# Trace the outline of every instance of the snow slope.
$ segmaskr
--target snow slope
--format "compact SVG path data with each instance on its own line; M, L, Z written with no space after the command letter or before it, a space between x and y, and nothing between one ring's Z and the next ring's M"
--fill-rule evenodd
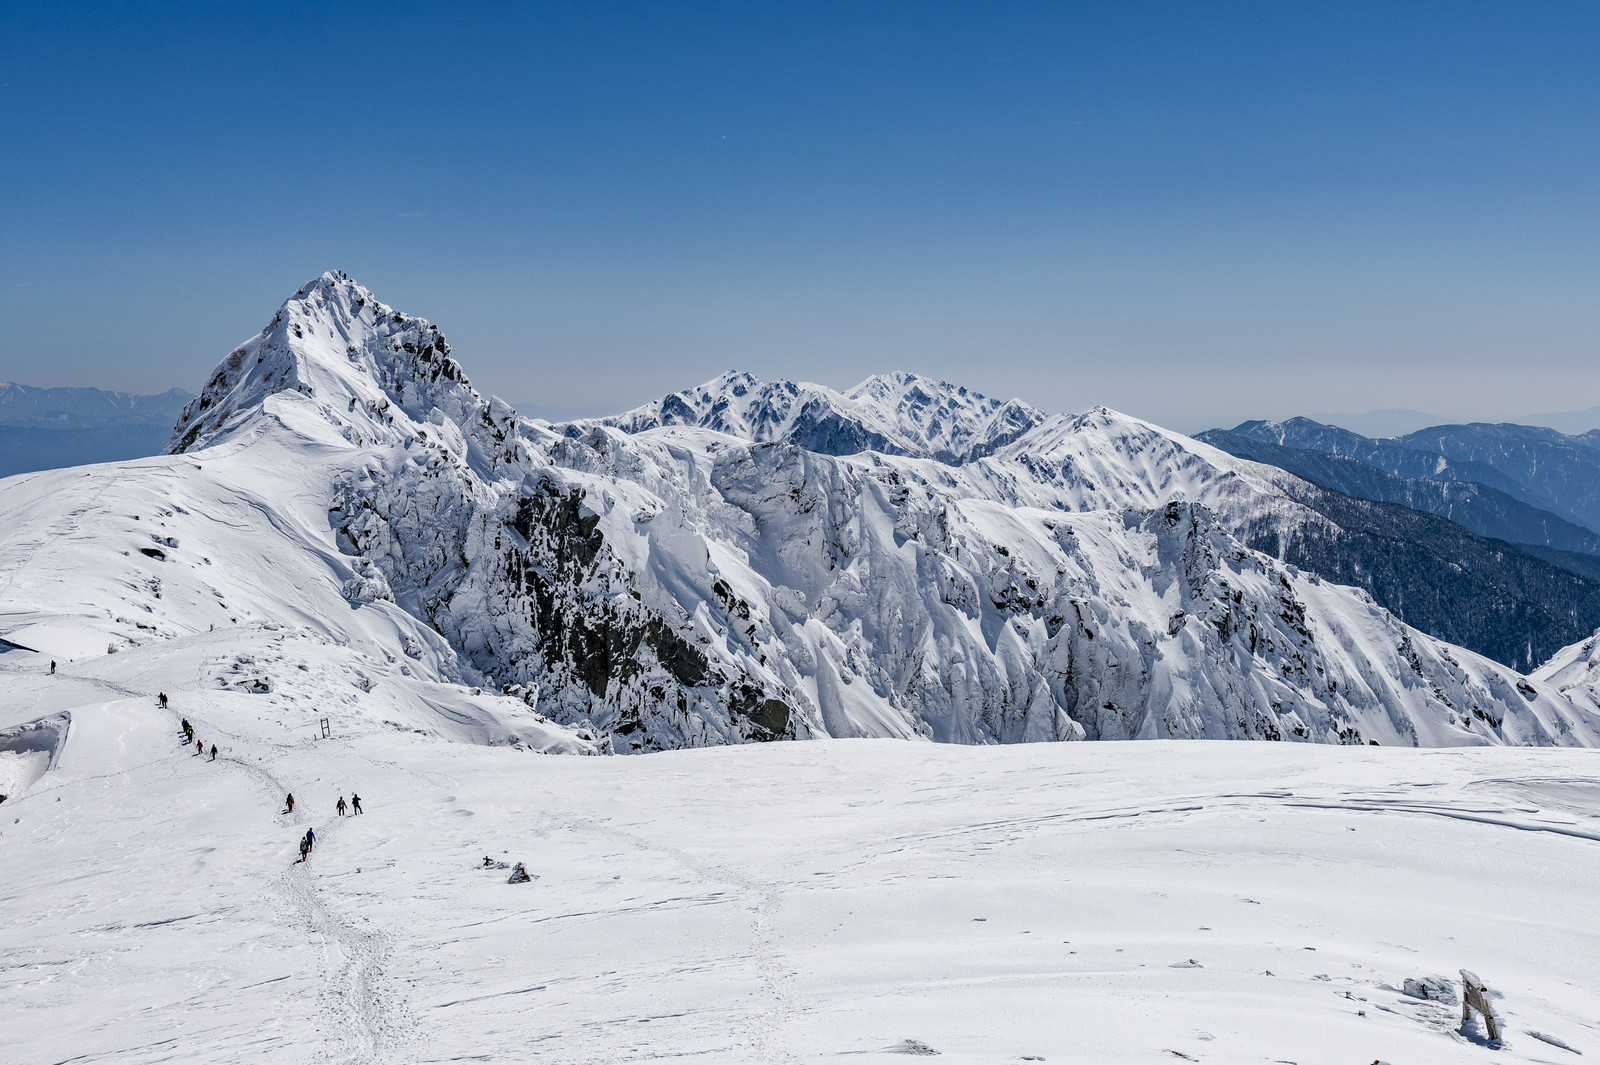
M1563 649L1532 674L1539 681L1557 686L1567 698L1600 711L1600 630L1588 638Z
M80 659L52 678L33 657L0 657L0 728L69 708L74 726L59 760L19 801L0 804L0 1020L8 1063L527 1061L570 1063L697 1059L709 1062L890 1061L933 1050L948 1062L1557 1062L1600 1053L1600 952L1590 888L1600 874L1600 781L1591 752L1497 747L1443 751L1231 743L1053 744L983 748L873 741L723 747L633 759L551 758L396 729L369 715L337 715L332 736L321 740L311 695L251 694L210 684L203 663L240 646L231 628ZM1476 970L1496 993L1506 1044L1490 1050L1476 1025L1459 1032L1458 1006L1404 996L1405 980ZM311 640L291 651L318 671L337 669L343 648ZM222 750L214 764L182 745L180 714ZM311 825L320 839L307 865L295 863L295 841ZM339 819L332 803L355 790L367 813ZM524 862L537 880L514 886L496 863ZM261 649L271 635L245 631L246 647ZM170 712L155 708L157 686L173 697Z

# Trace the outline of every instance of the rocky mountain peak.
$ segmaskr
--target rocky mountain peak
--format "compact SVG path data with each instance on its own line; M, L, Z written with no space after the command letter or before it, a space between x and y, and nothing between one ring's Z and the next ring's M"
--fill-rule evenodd
M250 420L252 414L282 403L282 397L299 397L337 428L364 441L414 434L415 424L450 422L469 437L482 426L510 419L510 409L490 413L490 402L472 388L436 325L393 309L341 272L329 271L298 289L260 332L228 354L178 420L168 451L177 454L214 443Z

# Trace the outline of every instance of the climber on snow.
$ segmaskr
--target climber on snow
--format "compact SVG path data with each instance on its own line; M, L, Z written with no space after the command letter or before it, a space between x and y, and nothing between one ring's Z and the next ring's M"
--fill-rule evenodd
M214 742L211 748L211 760L215 760L218 752L217 746Z
M352 793L351 802L354 814L362 814L361 801L359 795Z
M168 695L164 692L160 692L158 695L158 704L160 708L164 709L168 708Z
M292 813L294 802L294 798L291 792L286 795L286 802L287 812Z
M343 796L339 796L336 806L337 812L340 817L345 816L346 810L346 802Z

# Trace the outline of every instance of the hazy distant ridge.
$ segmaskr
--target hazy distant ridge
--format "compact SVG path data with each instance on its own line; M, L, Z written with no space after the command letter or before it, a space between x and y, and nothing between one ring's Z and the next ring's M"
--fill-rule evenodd
M169 439L172 425L193 394L176 388L151 396L87 387L42 388L0 381L0 476L71 466L129 459L158 454Z

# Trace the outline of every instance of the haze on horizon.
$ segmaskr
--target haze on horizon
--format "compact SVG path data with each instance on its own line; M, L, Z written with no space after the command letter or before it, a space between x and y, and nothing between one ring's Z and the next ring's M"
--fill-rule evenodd
M192 389L298 285L328 268L343 269L393 305L437 322L482 390L553 408L623 409L734 368L846 387L872 372L906 369L1061 411L1103 403L1183 430L1300 413L1416 407L1450 420L1499 419L1600 405L1600 6L1574 3L1381 6L977 4L810 5L802 12L731 5L206 5L12 4L0 11L8 58L0 89L6 156L0 164L0 380L149 391Z

